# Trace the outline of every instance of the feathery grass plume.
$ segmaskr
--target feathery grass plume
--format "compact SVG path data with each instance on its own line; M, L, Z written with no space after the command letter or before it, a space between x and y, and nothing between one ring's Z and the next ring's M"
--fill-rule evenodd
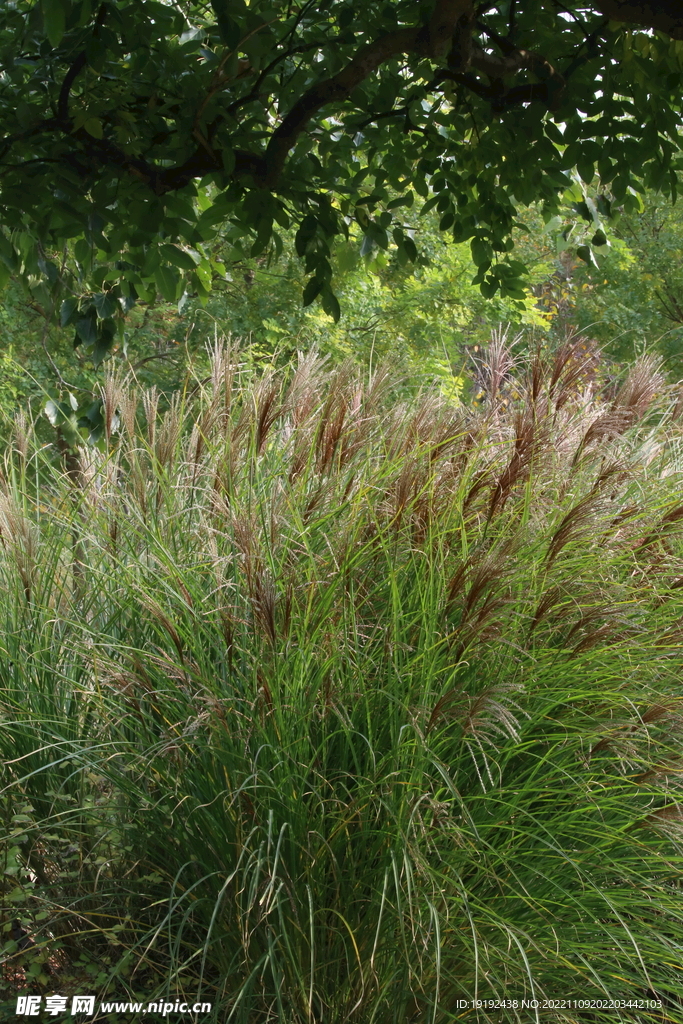
M587 447L603 438L614 438L619 436L645 415L657 395L662 391L664 379L659 370L660 360L651 356L644 356L636 362L619 388L608 409L597 417L589 426L576 451L574 461L578 462Z
M673 423L679 420L683 414L683 387L680 387L680 381L679 386L674 390L673 405L671 412L671 419Z
M25 410L21 408L14 418L14 428L13 433L15 444L15 449L20 457L22 464L25 464L28 457L29 446L33 431L33 425L29 423Z
M548 374L548 368L547 361L540 348L537 348L531 357L530 364L526 372L526 377L524 383L524 392L527 398L530 408L535 411L536 406L543 390Z
M235 378L238 368L237 358L239 354L239 349L235 347L231 339L227 341L216 338L213 346L210 350L211 364L211 402L210 409L219 413L221 423L227 421L230 416L234 392Z
M0 483L0 543L6 554L10 556L12 563L18 574L26 601L31 602L39 571L38 552L38 531L35 525L27 515L8 486L4 478Z
M511 372L516 365L516 360L510 349L521 340L521 335L516 335L510 344L508 341L508 328L500 328L493 331L491 341L478 362L478 378L488 401L493 404L499 400L502 387L511 378Z
M654 399L662 390L665 384L665 378L660 371L661 359L653 355L647 355L642 357L634 364L620 388L614 400L614 408L622 408L631 411L634 417L639 419L643 417L651 405Z
M324 475L333 469L333 460L339 465L339 459L335 459L340 441L344 431L348 408L344 394L345 376L342 369L337 375L329 389L325 402L319 414L320 418L316 438L316 461L318 473Z
M486 644L503 628L503 621L499 614L509 600L508 582L510 570L509 560L512 554L512 542L508 541L484 554L475 554L459 566L448 583L445 608L448 617L457 616L448 634L448 642L453 646L455 657L460 660L470 656L475 643L479 645Z
M548 383L548 393L557 415L572 397L576 398L580 384L586 383L594 377L598 361L596 353L577 335L571 335L555 350Z
M142 395L142 400L147 428L147 442L150 450L154 450L156 442L157 421L157 417L159 402L159 394L155 385L149 389L145 390Z
M506 502L518 482L524 482L528 477L533 460L541 451L546 442L546 433L544 427L537 420L532 406L526 410L516 414L514 425L514 447L509 462L498 477L490 498L488 516L490 520L498 510L504 508Z
M593 490L568 511L551 537L547 552L547 561L550 566L565 546L571 541L584 540L589 538L601 516L608 507L602 494Z
M254 386L254 395L255 447L257 454L261 453L271 428L281 413L279 403L280 385L274 378L274 374L267 374Z
M128 389L122 391L119 397L119 411L121 419L125 432L126 438L130 441L134 440L136 429L136 422L135 424L139 396L136 391Z
M460 725L465 744L472 758L482 790L486 791L488 782L492 786L496 784L491 770L500 737L510 738L518 744L520 724L518 716L524 714L523 709L509 694L519 694L523 689L522 684L501 682L485 687L473 696L455 689L449 691L441 697L434 707L427 723L427 732L431 731L442 718L447 717ZM496 764L499 784L501 780L500 766Z
M114 431L118 429L119 410L124 399L126 382L112 370L105 373L104 381L100 388L100 396L102 401L105 439L108 445Z
M679 428L655 366L643 360L611 398L606 398L595 353L581 338L516 369L500 334L489 357L487 402L455 411L429 388L414 396L386 364L368 379L347 365L331 370L313 353L281 372L253 370L233 343L215 345L211 372L163 413L157 393L109 386L110 433L82 470L86 486L75 505L70 482L45 452L8 449L0 509L0 728L3 894L9 936L15 920L49 955L59 943L63 959L41 983L41 949L5 946L11 974L0 978L0 1004L13 1014L17 987L31 982L110 995L118 1001L211 1001L207 1023L445 1024L462 1016L462 999L476 1024L528 1024L528 999L592 1000L591 1007L553 1011L558 1022L613 1021L615 1000L637 1003L637 1024L683 1023L683 918L677 874L683 860L680 677L683 642L678 594L682 573ZM80 587L69 576L73 524L87 557Z
M149 435L151 444L155 458L159 467L170 471L175 468L174 461L178 455L178 442L180 438L183 422L181 407L182 396L178 394L171 397L168 409L162 418L161 423L155 431ZM151 412L153 405L151 400L149 407Z

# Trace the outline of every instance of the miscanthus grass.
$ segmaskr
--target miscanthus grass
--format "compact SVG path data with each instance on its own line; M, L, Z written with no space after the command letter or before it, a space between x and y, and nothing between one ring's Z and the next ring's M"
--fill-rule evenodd
M284 373L247 374L237 351L216 348L212 376L159 412L159 400L110 378L103 389L108 445L64 466L36 448L29 424L19 421L0 482L0 740L2 757L4 996L12 1013L16 991L111 993L122 999L210 1000L212 1021L240 1024L394 1024L456 1021L683 1021L682 747L683 435L680 408L651 359L643 358L618 384L604 385L574 343L515 368L499 337L478 369L485 397L476 408L456 407L429 390L409 399L386 368L367 379L348 366L330 372L312 355ZM537 1012L530 1000L571 1001Z

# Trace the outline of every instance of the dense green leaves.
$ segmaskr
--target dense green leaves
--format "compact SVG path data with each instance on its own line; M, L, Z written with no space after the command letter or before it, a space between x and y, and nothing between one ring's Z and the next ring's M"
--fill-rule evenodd
M412 234L420 211L436 210L441 231L456 242L470 241L481 293L522 300L526 268L510 256L519 207L539 200L550 218L558 213L568 189L600 185L595 229L578 255L589 263L606 236L598 218L609 218L610 203L632 212L643 186L675 196L678 171L683 83L683 26L656 3L618 6L625 23L616 22L611 0L555 8L538 0L521 6L498 2L474 13L469 4L428 3L338 0L298 7L282 0L201 4L195 2L22 0L6 7L0 27L0 220L0 283L14 271L49 314L71 295L110 294L112 301L163 298L177 303L186 292L205 299L224 272L213 264L210 248L217 237L229 244L229 260L277 255L283 246L280 230L292 226L308 280L303 302L319 300L330 317L339 317L329 253L339 241L348 241L362 257L394 249L403 266L415 264L419 253ZM89 345L93 330L82 324L77 337ZM100 344L111 333L96 326Z

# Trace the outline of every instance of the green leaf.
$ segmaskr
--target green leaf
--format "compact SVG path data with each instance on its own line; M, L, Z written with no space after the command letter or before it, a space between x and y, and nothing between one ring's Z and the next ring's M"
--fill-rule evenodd
M375 247L375 243L373 239L368 234L364 235L364 236L360 251L361 258L370 255L373 251Z
M587 159L582 156L577 160L577 169L581 178L585 184L589 184L593 179L595 172L594 164L592 160Z
M228 0L212 0L211 5L215 14L221 39L222 42L231 50L235 48L240 40L241 32L239 23L229 16L228 12L230 8Z
M321 301L323 309L335 322L338 322L340 317L340 305L336 297L328 285L322 289L321 296Z
M434 208L439 201L440 197L441 196L437 195L429 199L423 205L420 210L420 216L426 215L430 210Z
M429 193L429 188L425 177L418 174L414 180L413 185L415 192L423 198L427 197Z
M103 405L99 399L92 403L84 415L78 418L77 423L79 429L86 429L89 431L88 438L88 444L96 444L104 434L104 428Z
M41 0L44 29L49 41L53 48L57 47L61 41L65 31L67 11L70 5L69 0Z
M180 276L175 268L162 265L157 267L154 273L154 278L159 292L166 301L176 302L179 296L180 290Z
M17 256L13 246L7 237L0 231L0 259L7 267L11 271L15 271L18 265L17 260Z
M94 425L100 422L102 415L103 404L101 399L98 398L90 405L79 421L79 425L85 426L88 425Z
M309 243L313 238L317 230L318 221L312 214L308 214L303 220L295 236L295 248L298 255L301 256L305 255Z
M111 319L107 319L100 322L97 334L97 338L92 351L92 357L96 367L108 355L111 350L116 334L116 323Z
M557 126L551 120L546 120L544 124L544 130L547 137L555 144L561 146L565 146L565 140L563 135Z
M383 249L388 249L389 241L386 230L379 224L375 221L371 220L367 227L367 233L378 246Z
M60 415L59 405L54 400L50 399L46 403L44 407L44 412L52 426L56 426L59 421Z
M341 272L349 272L355 269L358 262L359 254L358 246L352 242L346 242L338 247L336 252L337 264Z
M64 328L73 322L76 313L79 305L79 299L76 297L69 297L62 302L60 310L60 326Z
M498 279L490 275L481 281L479 286L481 293L485 298L489 299L494 297L499 287L499 283Z
M448 210L441 219L439 225L439 230L444 231L448 230L453 224L455 220L455 216L453 210Z
M411 237L405 236L403 240L402 244L410 261L414 263L417 261L418 255L417 247Z
M307 283L303 292L303 300L302 305L305 307L310 305L315 299L321 291L324 286L324 282L320 279L316 277L312 277Z
M92 254L92 247L88 241L83 238L79 238L74 245L74 254L79 263L84 265L90 261Z
M80 342L88 346L93 345L97 337L97 317L95 309L91 306L84 315L79 316L75 323L76 335Z
M76 447L82 440L79 430L77 415L78 404L73 395L69 393L69 401L60 401L48 400L43 410L51 425L59 429L66 444L71 448Z
M159 248L160 255L166 260L174 266L186 270L194 270L201 260L199 253L196 254L196 259L187 251L175 245L167 244L162 244Z
M600 215L606 218L611 218L611 203L604 194L598 194L596 201L596 205Z
M590 266L598 267L598 263L592 250L589 245L582 245L577 248L576 253L579 258Z
M93 295L92 299L99 318L104 319L112 316L115 312L117 308L117 301L109 292L104 292Z
M209 260L202 260L200 264L195 268L195 272L200 284L207 292L211 292L213 277L213 270Z
M475 266L480 267L486 264L490 264L492 253L491 246L481 238L473 238L470 244L472 257Z
M412 191L408 191L405 195L397 198L391 201L387 204L387 210L392 210L403 206L410 207L413 205L414 199L414 195Z
M84 130L93 137L97 139L103 139L103 128L101 120L96 117L91 117L86 119L83 125Z
M572 207L579 216L590 224L593 220L593 216L586 200L579 201L581 202L574 203Z

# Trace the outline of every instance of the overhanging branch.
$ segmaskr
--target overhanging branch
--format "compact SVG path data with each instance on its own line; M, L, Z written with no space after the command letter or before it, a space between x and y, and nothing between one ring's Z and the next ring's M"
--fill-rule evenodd
M496 100L495 106L498 110L518 103L539 100L545 103L550 111L559 108L565 89L565 79L543 56L524 49L515 49L501 57L489 54L480 49L475 49L472 54L470 66L486 75L491 81L490 98ZM513 75L523 69L528 69L541 80L540 82L524 83L508 88L504 86L503 79ZM471 80L464 83L471 87Z
M274 187L280 176L288 155L311 118L319 109L331 102L340 103L347 99L355 88L386 61L404 53L441 59L452 50L458 25L463 19L469 24L472 17L471 0L438 0L427 28L416 26L389 33L369 43L336 75L313 86L300 98L271 137L265 156L265 173L262 184L266 187Z
M596 5L603 14L613 20L637 25L642 27L655 29L663 32L675 39L683 39L683 5L680 0L597 0Z
M76 78L87 64L87 55L84 49L77 56L67 71L60 90L57 107L58 118L66 125L69 120L69 98L71 88ZM103 3L99 8L93 29L93 36L97 37L99 28L105 23L107 12L107 6Z
M561 74L546 58L532 51L516 47L511 38L501 38L485 24L476 26L488 35L499 52L489 53L471 42L474 17L473 0L437 0L429 21L391 31L364 45L338 73L315 83L301 95L271 135L265 152L236 151L232 177L248 176L255 185L267 189L276 189L290 152L315 115L329 103L339 108L360 84L388 61L403 55L439 61L442 66L430 84L433 89L449 78L490 102L494 113L521 103L541 101L551 110L557 108L565 90L565 81L575 66L589 58L583 55ZM159 167L140 156L131 156L109 139L95 139L82 129L74 131L69 114L69 96L74 81L86 63L85 53L79 54L68 69L59 92L56 117L0 141L4 154L14 143L50 131L60 131L75 142L74 155L80 151L93 168L97 163L119 168L144 183L158 195L184 187L189 181L223 168L222 151L213 148L213 132L219 119L214 119L207 135L195 131L195 138L201 136L197 150L178 167ZM683 38L683 3L679 0L596 0L595 7L607 17L665 31L675 38ZM256 97L258 85L283 56L279 55L262 70L253 88L228 107L230 111ZM195 130L209 100L226 81L219 75L214 77L195 117ZM403 108L377 113L371 120L403 114ZM513 81L524 69L531 72L536 82ZM96 32L107 6L101 4L95 24ZM477 11L479 17L493 4L482 4ZM587 39L593 42L603 25Z
M234 176L249 175L262 188L275 188L289 153L315 113L328 103L340 103L347 99L356 87L386 61L398 55L408 53L437 59L452 51L458 33L469 35L472 12L471 0L438 0L429 24L400 29L382 36L363 47L337 75L315 84L298 100L271 137L265 154L253 154L243 150L235 153ZM126 168L132 175L150 186L158 195L183 187L193 179L214 171L222 166L221 152L212 149L204 140L192 156L179 167L159 169L142 159L129 157L118 147L108 141L87 139L79 132L79 139L86 142L90 152L109 163Z
M279 178L288 155L311 118L320 108L332 102L339 104L348 98L352 91L370 74L386 61L397 55L413 51L418 47L418 38L425 35L423 28L407 28L388 34L364 47L343 70L333 77L316 84L301 97L287 115L271 137L264 157L265 171L262 183L267 187L273 187Z
M57 109L59 120L66 124L69 119L69 96L72 85L78 75L86 65L87 61L86 51L82 51L76 58L70 67L63 81L60 91L58 100Z

